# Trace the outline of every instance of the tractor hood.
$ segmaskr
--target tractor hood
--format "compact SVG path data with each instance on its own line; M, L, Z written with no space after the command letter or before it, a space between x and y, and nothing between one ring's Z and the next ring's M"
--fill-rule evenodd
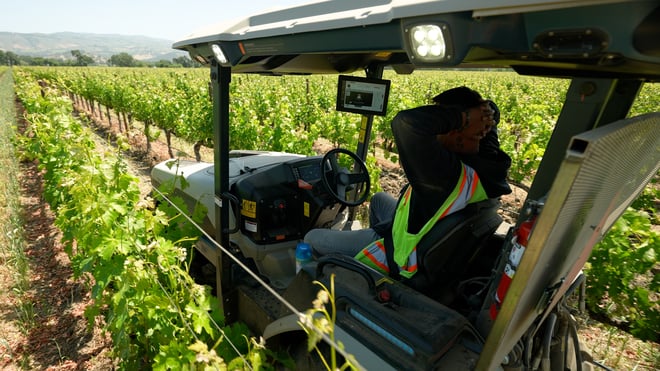
M151 169L151 179L156 187L166 183L174 183L178 185L182 183L177 177L185 179L186 186L182 190L189 200L197 200L209 210L213 210L215 201L214 192L214 164L187 160L162 161ZM288 153L265 151L240 151L236 150L230 152L231 157L229 161L229 181L232 185L244 175L260 169L294 159L305 158L301 155ZM215 226L215 214L211 212L208 216L211 223Z

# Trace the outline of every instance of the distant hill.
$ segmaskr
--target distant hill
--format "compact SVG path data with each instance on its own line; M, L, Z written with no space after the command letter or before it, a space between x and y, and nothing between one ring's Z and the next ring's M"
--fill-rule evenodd
M0 32L0 50L7 52L12 52L18 55L59 59L72 59L71 50L79 50L84 54L92 57L98 62L104 63L113 55L124 52L130 54L136 60L151 62L162 60L169 60L186 55L185 52L175 50L171 48L173 41L142 36L132 36L113 34L100 34L84 33L62 32L46 34L42 33L24 33Z

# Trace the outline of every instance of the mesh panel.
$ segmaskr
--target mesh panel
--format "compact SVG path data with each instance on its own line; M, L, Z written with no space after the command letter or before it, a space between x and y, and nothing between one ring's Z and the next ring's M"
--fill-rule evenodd
M660 169L660 113L654 113L619 121L574 137L549 193L548 198L529 239L529 243L486 344L488 350L496 349L495 354L481 355L493 360L502 359L543 310L553 307L580 271L595 245Z

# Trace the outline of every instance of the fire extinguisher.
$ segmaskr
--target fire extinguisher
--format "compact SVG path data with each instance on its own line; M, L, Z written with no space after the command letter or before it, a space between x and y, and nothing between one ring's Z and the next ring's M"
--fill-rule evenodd
M498 285L497 289L495 293L493 302L490 307L489 312L491 320L495 319L503 302L513 277L519 264L528 242L530 234L536 220L536 216L535 216L521 223L518 228L514 231L512 239L512 248L510 252Z

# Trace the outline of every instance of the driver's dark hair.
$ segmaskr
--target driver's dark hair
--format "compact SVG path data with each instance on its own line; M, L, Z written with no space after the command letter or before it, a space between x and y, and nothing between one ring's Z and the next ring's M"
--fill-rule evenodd
M478 92L465 86L461 86L444 91L432 99L435 104L451 106L459 106L465 110L480 105L485 101Z
M482 96L476 91L465 86L461 86L447 90L435 96L432 100L435 104L443 106L456 106L464 111L477 106L485 102L489 103L491 107L495 112L494 117L496 123L499 123L500 115L499 109L495 103L489 100L484 100Z

